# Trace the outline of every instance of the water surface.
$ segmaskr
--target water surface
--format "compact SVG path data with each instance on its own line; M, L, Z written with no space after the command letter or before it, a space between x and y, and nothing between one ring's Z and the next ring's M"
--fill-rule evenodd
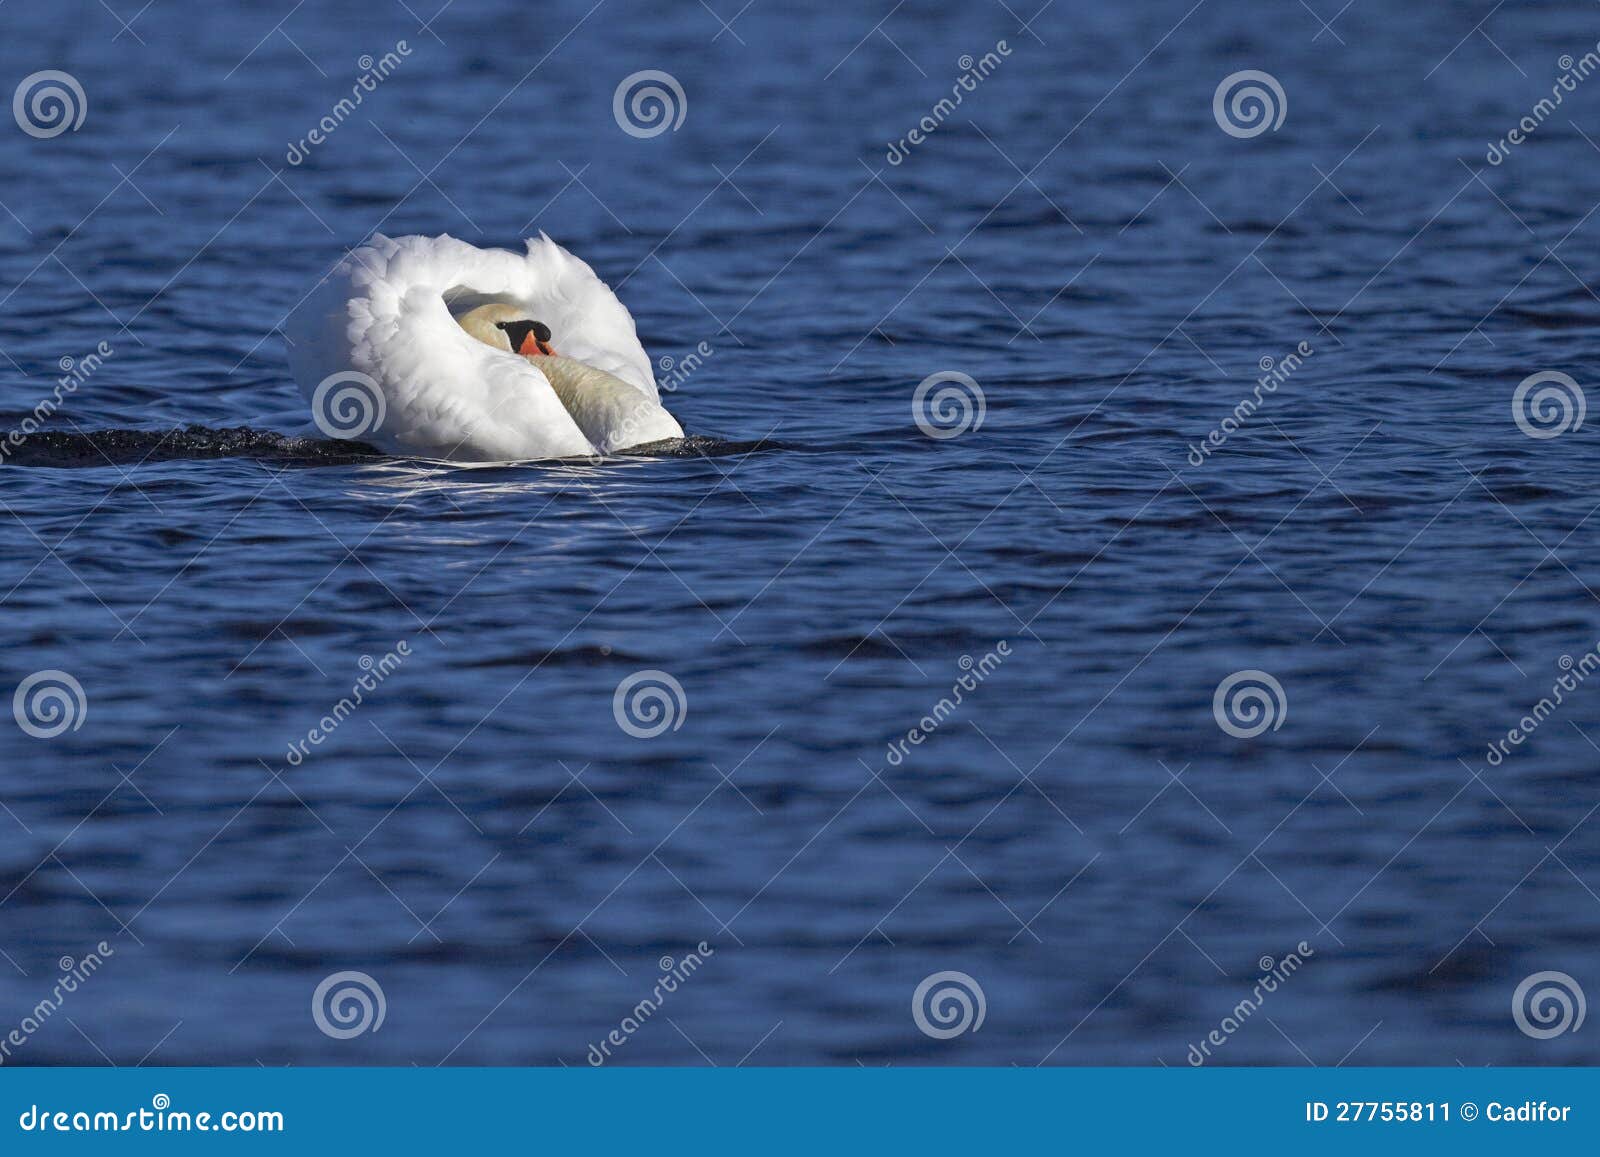
M577 1064L702 942L704 963L613 1054L624 1064L1179 1064L1302 941L1302 966L1215 1052L1216 1063L1593 1063L1593 1033L1532 1039L1511 1016L1518 982L1553 969L1598 993L1600 686L1583 685L1494 767L1486 754L1600 638L1593 426L1537 440L1512 421L1513 391L1535 371L1587 377L1597 357L1595 83L1582 84L1497 167L1484 156L1600 36L1592 5L1423 6L1147 3L1008 5L660 6L626 0L528 6L460 0L441 11L325 3L146 7L12 0L0 13L4 81L62 68L87 92L83 127L49 139L0 132L0 426L13 427L103 340L113 352L0 471L5 695L37 670L67 671L85 691L81 726L48 740L0 727L0 1028L19 1022L101 940L115 952L10 1063ZM474 468L383 458L311 438L278 325L347 249L380 229L510 245L543 228L616 285L656 360L712 350L667 400L695 441L671 454ZM616 84L644 68L670 71L688 101L678 130L636 139L612 118ZM381 1030L335 1040L313 1022L313 990L335 972L366 972L387 1000ZM1239 139L1212 117L1218 81L1245 68L1270 72L1288 101L1278 130ZM983 1026L945 1041L918 1030L912 992L936 972L965 972L985 994ZM917 383L946 370L971 375L986 402L981 426L935 439L913 421ZM1219 683L1254 669L1282 686L1276 729L1237 739L1212 714ZM676 727L639 739L613 716L617 687L642 670L671 675ZM400 40L404 61L297 166L285 154ZM999 40L1010 54L897 165L884 157ZM1189 455L1292 352L1302 362L1200 466ZM385 677L326 727L372 663Z

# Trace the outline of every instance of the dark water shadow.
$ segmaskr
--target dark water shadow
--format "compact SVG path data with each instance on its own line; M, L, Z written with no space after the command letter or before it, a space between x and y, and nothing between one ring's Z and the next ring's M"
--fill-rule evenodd
M111 466L121 467L171 461L243 458L297 467L340 466L358 463L435 460L397 458L361 441L305 437L249 427L209 427L195 425L169 430L115 429L84 432L38 432L13 447L0 447L0 465L72 469ZM805 449L768 439L740 441L704 436L693 436L641 446L603 457L537 460L547 462L603 464L628 460L726 457L767 451Z

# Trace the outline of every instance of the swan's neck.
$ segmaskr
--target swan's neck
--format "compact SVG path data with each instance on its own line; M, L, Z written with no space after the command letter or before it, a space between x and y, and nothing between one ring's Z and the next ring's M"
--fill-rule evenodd
M527 360L541 371L578 427L595 446L605 451L659 438L681 436L681 431L665 412L641 391L611 374L572 358L561 356L531 356Z
M579 411L592 409L598 404L605 404L637 398L644 400L639 391L610 374L572 358L558 356L530 356L526 359L543 373L568 411L576 417Z

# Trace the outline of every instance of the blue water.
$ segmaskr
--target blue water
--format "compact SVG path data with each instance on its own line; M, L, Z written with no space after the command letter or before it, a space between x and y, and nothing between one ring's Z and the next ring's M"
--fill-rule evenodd
M1535 371L1587 378L1600 352L1595 248L1600 81L1582 83L1497 166L1484 157L1600 36L1592 4L1349 6L1258 3L1045 4L947 4L733 5L574 4L226 5L13 1L0 10L3 88L43 68L70 72L88 100L82 127L47 139L0 130L0 411L11 429L103 340L112 352L0 471L5 698L35 671L71 674L87 705L52 739L0 726L0 1029L19 1023L102 940L112 954L5 1063L577 1064L703 941L702 965L615 1049L612 1064L1179 1064L1303 940L1300 968L1231 1033L1212 1064L1548 1064L1597 1060L1594 1026L1539 1040L1518 1030L1512 993L1529 974L1556 970L1600 994L1599 682L1583 685L1494 766L1487 753L1600 638L1594 425L1536 440L1513 422L1512 394ZM710 350L666 399L694 440L637 458L470 469L376 457L311 439L278 325L337 259L377 229L509 245L542 228L617 286L653 359ZM670 71L687 100L679 129L637 139L612 117L617 83L643 68ZM1288 105L1276 131L1235 138L1212 115L1217 82L1244 68L1270 72ZM385 996L382 1028L335 1040L312 1017L317 984L342 970L367 973ZM917 1028L912 992L936 972L964 972L984 993L982 1027L942 1040ZM971 375L986 403L981 426L930 438L912 420L917 383L944 370ZM1274 678L1276 729L1236 739L1213 718L1213 692L1240 670ZM683 689L662 735L635 738L613 716L616 689L637 671L663 671ZM400 40L410 53L300 165L284 156ZM884 156L1001 39L1010 52L899 165ZM1201 466L1188 455L1302 341L1313 352ZM402 642L398 664L303 757L290 750ZM967 670L994 652L982 682L907 741Z

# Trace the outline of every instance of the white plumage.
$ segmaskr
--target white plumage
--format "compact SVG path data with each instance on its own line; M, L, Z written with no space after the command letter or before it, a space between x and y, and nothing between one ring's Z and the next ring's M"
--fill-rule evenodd
M603 453L683 435L678 423L663 408L631 315L588 265L543 235L527 241L526 255L478 248L449 236L388 238L380 235L350 254L286 322L291 370L322 429L333 436L358 438L393 453L463 461L511 461ZM465 309L490 302L513 304L549 328L558 358L529 358L472 337L456 320ZM540 365L563 381L559 395Z

